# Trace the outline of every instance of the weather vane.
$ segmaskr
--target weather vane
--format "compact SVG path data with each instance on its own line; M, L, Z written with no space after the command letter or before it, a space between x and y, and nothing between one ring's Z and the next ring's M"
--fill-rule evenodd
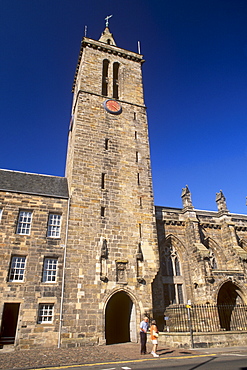
M105 18L106 23L106 27L108 27L109 23L109 19L114 15L110 15Z

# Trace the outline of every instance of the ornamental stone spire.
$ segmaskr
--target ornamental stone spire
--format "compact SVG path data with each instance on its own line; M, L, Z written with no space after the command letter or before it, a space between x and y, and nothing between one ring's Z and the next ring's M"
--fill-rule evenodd
M192 209L194 208L192 203L191 194L190 190L189 189L187 184L185 188L182 188L182 193L181 195L183 207L185 209Z
M226 199L222 191L221 189L219 193L216 193L216 201L218 209L218 212L224 212L228 213L229 212L227 208L226 201Z

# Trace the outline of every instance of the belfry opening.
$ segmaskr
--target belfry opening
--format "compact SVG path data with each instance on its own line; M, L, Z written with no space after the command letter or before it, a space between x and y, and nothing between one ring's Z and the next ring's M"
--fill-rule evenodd
M135 310L135 306L131 298L123 291L114 294L110 299L107 304L105 314L105 334L106 344L124 343L125 342L136 341L136 327Z

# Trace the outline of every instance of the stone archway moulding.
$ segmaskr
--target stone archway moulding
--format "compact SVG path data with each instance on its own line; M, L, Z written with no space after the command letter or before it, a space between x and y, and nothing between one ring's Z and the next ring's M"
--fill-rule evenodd
M240 285L234 278L229 277L227 278L226 278L219 283L217 288L214 294L213 300L217 303L217 301L220 290L224 285L226 283L230 282L235 285L238 291L238 293L244 304L247 304L247 296L245 290L246 290L244 286Z
M140 310L139 303L131 290L126 287L125 288L121 287L116 287L118 288L113 289L105 298L102 303L103 303L102 310L102 317L101 315L102 322L102 326L103 332L102 331L103 337L106 331L106 321L105 323L106 317L106 312L107 306L111 299L112 298L113 298L115 294L120 293L125 293L133 303L133 315L135 316L132 316L133 321L132 330L132 335L130 329L130 337L131 341L137 342L138 340L138 320L141 316Z
M163 240L161 244L161 246L165 246L166 244L170 243L174 245L176 250L181 253L186 252L186 248L183 242L176 236L172 234L168 234Z
M139 303L138 303L136 298L132 291L130 289L121 287L116 287L118 288L113 289L105 298L103 301L103 305L102 310L103 308L103 313L105 313L105 310L107 305L109 301L115 294L119 292L123 292L127 294L132 300L136 307L136 310L138 307L138 311L140 311L139 307Z

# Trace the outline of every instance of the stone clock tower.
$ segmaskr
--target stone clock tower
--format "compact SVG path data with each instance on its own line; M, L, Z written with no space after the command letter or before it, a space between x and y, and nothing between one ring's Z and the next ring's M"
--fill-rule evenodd
M138 340L138 327L142 314L152 314L152 299L151 284L158 272L158 252L154 211L146 107L144 103L141 66L144 61L142 55L122 49L117 46L107 25L98 41L85 37L83 38L74 82L73 93L72 115L69 136L66 175L68 180L70 196L66 250L65 283L63 306L63 323L61 333L61 346L77 346L86 343L114 343Z

